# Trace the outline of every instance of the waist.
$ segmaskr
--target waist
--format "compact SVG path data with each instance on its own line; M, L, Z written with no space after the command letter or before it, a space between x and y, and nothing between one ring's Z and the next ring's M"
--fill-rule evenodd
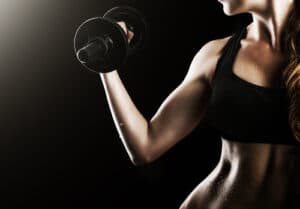
M262 205L273 205L284 205L297 203L299 206L300 188L299 190L300 180L300 147L278 144L244 143L233 141L222 138L222 150L219 163L216 168L215 172L219 187L217 190L223 191L223 195L227 196L233 203L240 201L244 203L248 202L257 206L256 208L263 208Z
M210 173L195 189L187 199L184 205L186 209L195 208L204 209L209 208L222 209L226 208L237 209L260 209L264 208L281 209L298 209L300 204L300 191L299 187L300 183L300 148L296 146L253 143L243 143L229 140L222 138L222 150L219 162L215 168Z
M286 179L289 183L296 183L300 186L300 146L294 146L282 144L253 143L245 143L222 138L222 149L219 164L224 171L229 173L234 178L245 178L252 181L252 183L261 184L270 180L283 181Z

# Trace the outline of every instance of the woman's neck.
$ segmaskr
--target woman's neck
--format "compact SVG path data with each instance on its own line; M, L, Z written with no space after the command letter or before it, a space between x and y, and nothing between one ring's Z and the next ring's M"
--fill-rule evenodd
M280 43L281 37L283 31L287 20L293 7L293 0L274 0L270 1L270 5L268 10L262 13L250 12L253 19L253 23L249 25L248 32L248 36L247 38L251 39L256 42L261 41L267 43L272 50L277 51L281 51L281 47Z

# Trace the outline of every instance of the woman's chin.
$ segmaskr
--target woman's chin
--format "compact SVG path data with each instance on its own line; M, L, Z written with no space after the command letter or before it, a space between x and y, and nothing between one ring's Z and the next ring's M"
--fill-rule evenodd
M233 16L234 14L232 11L224 7L223 6L223 11L225 15L229 16Z
M231 16L236 15L241 13L241 11L237 11L241 9L239 8L238 8L236 4L233 4L229 2L225 2L228 0L218 0L222 5L224 14L228 16Z
M235 10L233 10L233 9L226 6L223 6L223 10L224 14L228 16L232 16L237 15L242 13L242 12Z

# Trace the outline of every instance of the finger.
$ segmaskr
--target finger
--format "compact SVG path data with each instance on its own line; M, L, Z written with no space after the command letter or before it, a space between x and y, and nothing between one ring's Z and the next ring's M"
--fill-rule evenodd
M128 30L127 37L129 41L129 42L133 39L134 35L134 33L132 31Z
M116 22L119 24L126 34L128 33L128 31L126 25L124 21L118 21L120 22Z

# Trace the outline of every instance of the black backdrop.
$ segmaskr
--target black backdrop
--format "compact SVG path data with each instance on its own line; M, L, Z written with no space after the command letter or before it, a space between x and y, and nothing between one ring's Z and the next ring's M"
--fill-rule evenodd
M169 0L161 1L69 0L2 0L0 6L0 92L1 96L0 107L1 138L0 143L0 168L1 208L52 208L59 209L84 208L88 209L137 208L178 208L195 186L208 174L218 161L220 152L220 140L205 123L201 123L191 134L167 152L155 162L141 167L135 167L130 161L115 129L108 107L99 75L84 70L74 56L72 45L74 33L79 24L88 18L101 15L110 8L119 5L131 5L140 10L145 16L150 28L150 39L145 50L131 57L120 75L128 91L136 105L146 118L150 119L166 96L177 86L184 76L194 55L205 42L231 34L237 28L249 21L249 16L228 17L223 14L221 6L217 1L205 0L190 2Z

